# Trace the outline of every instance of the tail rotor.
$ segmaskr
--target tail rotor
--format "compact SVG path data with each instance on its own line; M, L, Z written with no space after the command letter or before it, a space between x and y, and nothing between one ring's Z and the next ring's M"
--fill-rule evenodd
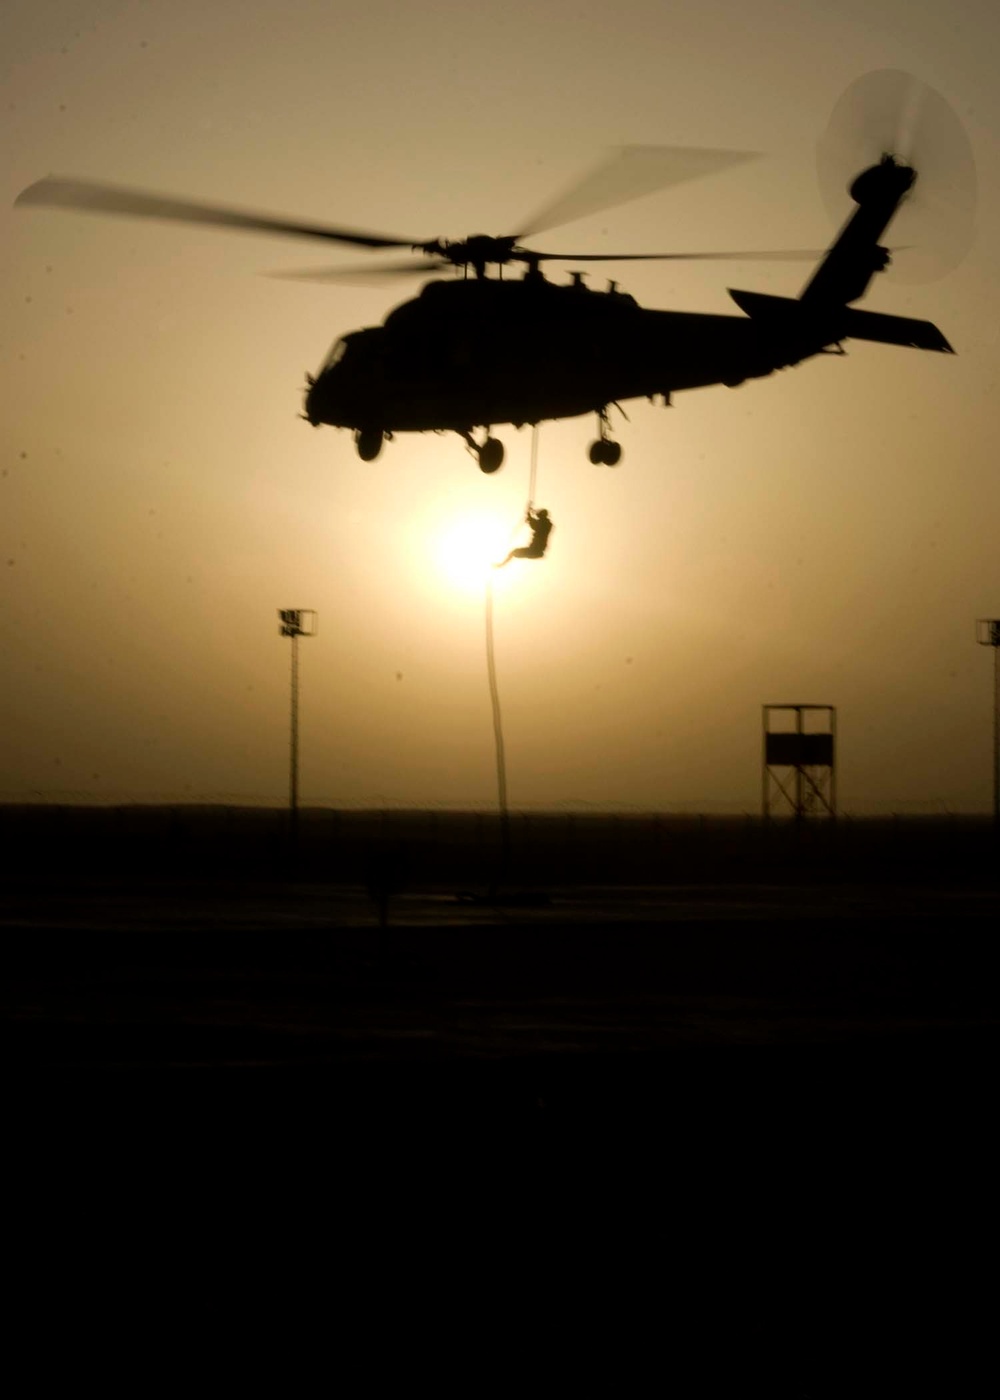
M889 274L896 281L914 283L931 281L948 273L962 261L974 241L978 183L971 144L956 111L939 92L907 72L883 68L860 77L845 91L835 107L817 151L819 184L826 206L837 223L843 220L847 207L844 191L861 171L879 163L886 155L915 171L917 178L892 223L893 258Z

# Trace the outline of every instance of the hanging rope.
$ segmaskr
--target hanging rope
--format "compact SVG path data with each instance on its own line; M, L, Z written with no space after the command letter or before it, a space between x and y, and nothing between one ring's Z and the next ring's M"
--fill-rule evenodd
M486 652L495 746L498 800L501 829L502 863L501 872L503 877L508 873L510 860L509 816L508 808L505 751L500 702L496 672L493 621L493 576L488 574L486 586L485 610ZM527 506L529 510L533 507L537 476L538 446L538 425L534 424L532 428L529 485Z
M502 860L502 874L506 875L509 865L509 826L504 738L495 663L493 624L493 581L490 575L486 585L486 646L489 686L491 701L495 746L498 800L501 828Z
M537 472L538 426L536 422L532 427L529 485L527 504L529 508L533 506L535 498L535 491Z

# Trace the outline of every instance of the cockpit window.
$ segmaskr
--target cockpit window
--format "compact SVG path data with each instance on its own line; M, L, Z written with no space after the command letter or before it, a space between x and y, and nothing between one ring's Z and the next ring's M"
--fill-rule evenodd
M341 338L337 341L331 349L322 367L322 371L329 370L340 362L344 357L348 348L346 339Z

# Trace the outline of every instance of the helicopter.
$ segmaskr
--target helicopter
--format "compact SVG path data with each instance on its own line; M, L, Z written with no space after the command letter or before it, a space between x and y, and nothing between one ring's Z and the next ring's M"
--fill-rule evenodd
M875 159L849 182L855 209L825 252L559 253L528 248L523 239L602 208L751 159L755 152L662 147L625 147L572 190L550 203L514 235L418 240L280 218L83 180L48 177L24 189L15 203L138 216L327 240L372 250L406 247L421 257L375 270L391 276L451 272L426 283L416 296L389 311L382 324L339 336L316 374L307 374L303 418L315 428L324 424L351 431L360 460L373 461L398 432L453 432L462 438L485 474L499 470L506 450L492 429L595 414L598 433L587 454L594 465L617 466L623 449L610 435L609 408L639 397L669 405L679 391L719 384L732 388L823 353L844 354L843 341L851 338L954 354L942 332L932 322L860 310L852 306L893 259L880 240L918 180L917 162L900 151L900 111L914 109L914 78L885 71L858 79L835 110L831 131L856 123L859 105L870 116L873 94L882 119L889 76L891 118L876 135ZM729 289L739 316L646 309L612 280L601 292L586 285L585 272L574 268L567 283L552 282L542 272L544 262L617 262L684 259L808 259L818 263L798 298ZM274 274L313 282L356 278L357 268ZM523 268L520 277L503 276L512 264Z
M491 427L507 421L515 426L596 413L599 434L588 450L591 463L616 466L621 459L621 446L609 437L609 407L640 396L669 405L675 392L719 383L732 388L836 347L849 337L953 353L943 334L929 322L856 310L849 304L863 296L873 275L888 266L891 255L877 242L917 175L889 154L855 178L850 193L858 207L797 300L730 289L742 317L645 309L612 281L604 291L591 291L575 270L568 285L551 283L540 271L542 255L481 236L446 250L458 259L526 263L525 273L518 281L488 276L474 263L474 277L426 283L418 296L389 312L381 327L366 328L338 339L316 377L309 378L305 405L308 422L354 428L359 457L372 461L395 431L453 430L464 439L487 474L501 467L505 449ZM472 426L485 425L485 440L476 443Z

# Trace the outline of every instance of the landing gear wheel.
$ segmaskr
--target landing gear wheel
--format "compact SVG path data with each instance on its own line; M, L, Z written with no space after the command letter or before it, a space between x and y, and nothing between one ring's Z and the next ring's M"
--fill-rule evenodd
M499 470L503 463L505 452L504 445L499 439L488 437L478 450L478 460L481 471L487 474L492 474Z
M592 443L589 449L589 460L596 465L616 466L621 459L622 451L620 444L601 438Z
M384 435L382 431L377 429L365 429L356 434L356 446L359 457L365 462L375 460L379 455L383 446Z

